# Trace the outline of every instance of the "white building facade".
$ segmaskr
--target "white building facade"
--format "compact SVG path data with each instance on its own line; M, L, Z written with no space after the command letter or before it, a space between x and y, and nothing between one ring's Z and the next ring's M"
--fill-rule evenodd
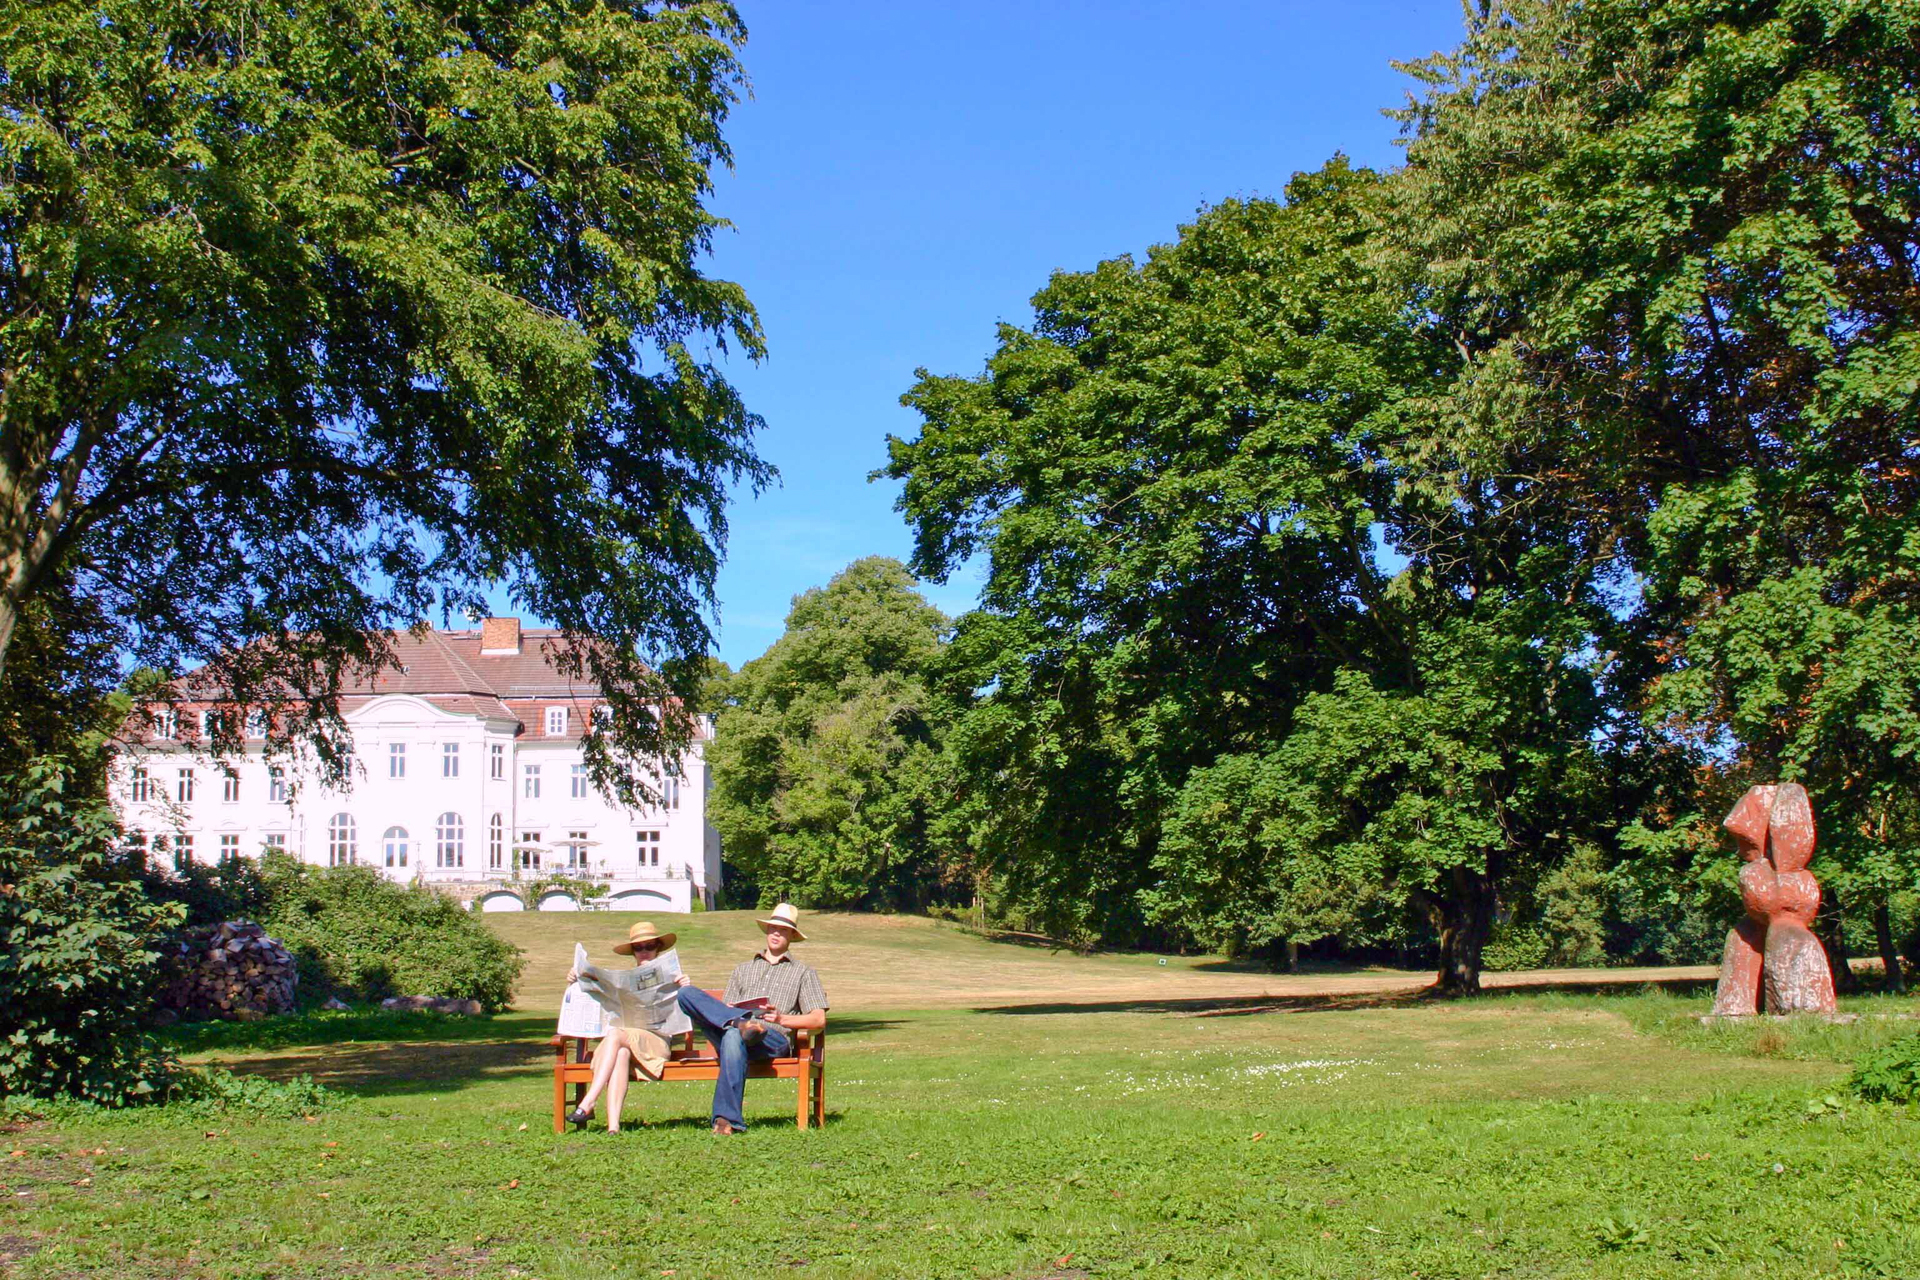
M720 837L706 821L708 720L684 756L648 779L660 802L636 811L604 797L588 779L581 742L589 719L602 704L596 687L558 675L548 660L559 633L521 629L517 618L495 618L472 630L394 636L402 667L342 696L342 713L354 738L353 780L345 790L323 786L316 773L262 751L266 727L256 713L245 722L245 751L221 760L204 751L203 717L228 713L208 704L184 703L159 715L150 735L120 753L110 787L124 826L175 867L249 855L274 846L315 865L369 865L395 880L432 883L482 910L574 910L582 904L667 912L712 906L721 886ZM577 887L604 886L604 892L528 891L558 873Z

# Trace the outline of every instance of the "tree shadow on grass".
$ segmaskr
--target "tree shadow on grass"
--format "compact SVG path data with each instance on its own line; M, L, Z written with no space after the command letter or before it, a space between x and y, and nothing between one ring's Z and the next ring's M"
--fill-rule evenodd
M543 1025L551 1025L551 1015L517 1012L478 1017L421 1012L390 1011L377 1008L358 1008L346 1011L314 1011L273 1017L250 1023L216 1021L175 1025L158 1032L161 1043L181 1054L268 1051L357 1043L386 1044L406 1042L491 1041L532 1035Z
M257 1056L219 1064L239 1074L281 1079L307 1074L325 1086L359 1096L380 1097L449 1093L506 1076L531 1075L551 1062L552 1050L544 1040L513 1039L478 1042L415 1042L379 1045L356 1044L318 1047Z
M552 1020L548 1015L506 1015L491 1024L477 1023L491 1032L490 1038L424 1042L348 1043L293 1048L219 1063L236 1073L280 1080L307 1074L325 1086L360 1096L381 1097L447 1093L510 1076L537 1078L550 1072L553 1059ZM901 1025L901 1019L850 1016L830 1020L828 1047L830 1064L836 1039L886 1030Z
M1010 1015L1156 1013L1195 1017L1212 1017L1416 1007L1436 1003L1462 1003L1426 986L1383 991L1273 996L1117 1000L1089 1002L1047 1002L975 1007L973 1012ZM1697 978L1597 980L1572 983L1544 977L1536 981L1521 980L1486 990L1466 1004L1484 1003L1490 1000L1546 994L1576 996L1629 996L1656 990L1687 996L1711 990L1714 982Z

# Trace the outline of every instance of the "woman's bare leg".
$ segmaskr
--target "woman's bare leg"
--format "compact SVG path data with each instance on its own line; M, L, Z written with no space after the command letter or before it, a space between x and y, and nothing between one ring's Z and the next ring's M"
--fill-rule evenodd
M625 1047L618 1036L607 1036L600 1040L592 1055L593 1075L587 1092L577 1108L583 1112L591 1112L597 1099L607 1088L614 1071L614 1063L619 1052L624 1052Z
M618 1132L623 1104L627 1092L633 1058L630 1049L623 1041L617 1047L613 1057L615 1061L608 1085L608 1132Z

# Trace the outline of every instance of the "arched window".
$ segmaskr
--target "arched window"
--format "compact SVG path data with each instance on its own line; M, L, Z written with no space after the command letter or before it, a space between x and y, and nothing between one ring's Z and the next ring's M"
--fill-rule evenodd
M489 868L495 870L504 869L504 827L502 814L496 813L490 818L489 829Z
M464 866L464 823L457 813L449 812L441 814L436 824L436 865L441 868L456 868Z
M355 821L351 815L346 813L337 813L330 818L328 824L328 863L332 866L351 865L357 861L357 845Z
M383 837L383 847L385 866L404 868L408 865L408 849L409 839L407 831L402 827L396 825L387 829Z

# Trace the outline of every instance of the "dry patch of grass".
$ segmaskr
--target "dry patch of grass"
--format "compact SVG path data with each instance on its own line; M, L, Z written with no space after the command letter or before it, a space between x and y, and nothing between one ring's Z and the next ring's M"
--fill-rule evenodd
M1200 1012L1209 1003L1278 1001L1413 994L1432 984L1433 974L1425 970L1360 969L1291 975L1252 970L1211 957L1159 957L1142 954L1079 954L1017 938L993 940L946 922L914 917L818 911L802 920L810 939L795 952L820 971L835 1008L985 1008L1007 1010L1019 1005L1182 1008ZM754 954L760 935L751 910L676 917L604 912L495 914L485 918L498 934L525 950L529 962L518 992L519 1009L556 1010L576 939L600 960L625 963L609 951L641 917L678 932L682 965L703 986L720 988L734 965ZM1489 989L1526 989L1599 984L1622 985L1710 979L1711 966L1563 971L1486 975Z

